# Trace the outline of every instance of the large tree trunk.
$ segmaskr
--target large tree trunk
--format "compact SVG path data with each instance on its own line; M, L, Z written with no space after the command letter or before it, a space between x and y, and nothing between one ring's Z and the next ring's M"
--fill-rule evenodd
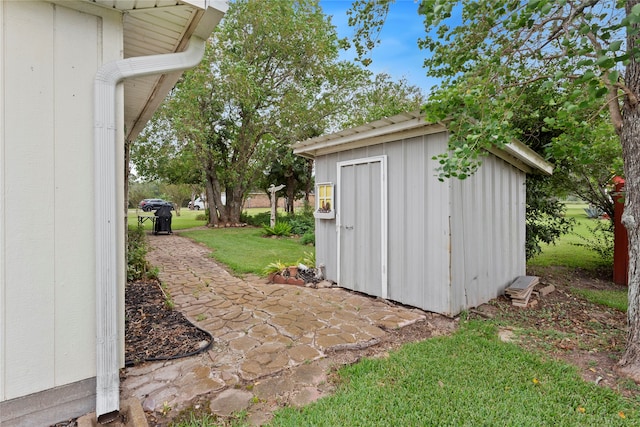
M628 304L628 329L626 349L624 354L618 365L621 371L636 381L640 382L640 239L640 111L638 103L640 96L640 65L632 54L626 70L625 82L630 91L625 95L623 109L623 121L620 135L623 152L626 197L622 221L628 232L629 243ZM637 35L628 35L627 41L629 53L635 47L640 39ZM628 0L626 6L627 14L631 13L631 8L640 2L640 0Z
M208 226L218 226L218 216L215 208L215 204L214 185L209 173L207 171L206 176L206 184L205 182L206 190L206 199L208 204L209 214Z
M636 106L635 111L625 111L623 130L621 137L623 148L626 198L622 221L628 231L629 251L628 294L628 329L626 350L619 364L623 371L637 382L640 382L640 242L640 114Z
M296 188L296 177L292 174L286 177L286 207L285 211L289 214L294 214L294 207Z

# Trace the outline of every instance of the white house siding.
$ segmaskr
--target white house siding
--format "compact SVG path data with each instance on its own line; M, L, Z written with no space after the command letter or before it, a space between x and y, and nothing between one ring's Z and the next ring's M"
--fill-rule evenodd
M464 309L477 306L501 294L508 285L515 277L525 274L525 173L500 159L490 155L483 160L483 166L471 177L462 181L455 179L451 180L452 249L451 254L452 288L451 313L457 313Z
M0 5L1 40L0 85L2 92L0 112L0 145L3 149L0 165L0 191L2 196L0 219L0 319L2 326L0 340L0 402L90 378L95 377L95 306L93 148L93 76L103 63L122 58L122 24L120 14L104 9L104 15L99 17L43 2L22 2L2 1ZM119 242L121 265L124 261L123 242ZM122 147L117 157L123 159ZM124 214L120 226L123 232Z

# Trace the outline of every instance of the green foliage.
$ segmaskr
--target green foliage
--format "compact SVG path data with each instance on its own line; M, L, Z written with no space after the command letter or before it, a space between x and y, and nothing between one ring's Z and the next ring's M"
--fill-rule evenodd
M267 226L263 226L263 235L268 236L276 236L287 237L292 234L292 228L290 224L285 222L276 222L273 227Z
M264 238L260 229L246 227L244 228L225 228L185 231L180 234L195 240L212 249L212 256L218 261L226 265L236 274L244 274L249 273L259 275L263 274L264 267L275 260L280 260L286 265L293 265L311 249L307 246L301 245L298 239L293 238L281 239Z
M146 260L146 255L148 251L145 234L142 228L135 227L137 228L129 228L127 236L127 281L139 280L145 277L149 269L149 266Z
M315 233L313 232L307 232L301 236L300 243L304 245L314 245L315 247Z
M246 223L253 226L259 227L268 226L270 223L270 216L271 216L270 212L263 212L251 215L244 213L241 217L242 222Z
M298 263L302 263L308 267L313 268L316 266L316 261L315 252L304 252L304 257L299 260Z
M518 119L518 108L531 95L526 93L534 83L543 104L549 107L534 110L550 129L573 137L574 145L591 145L593 131L608 119L617 132L622 126L620 90L628 92L634 84L623 81L621 71L640 50L624 43L625 29L637 34L630 25L638 19L633 13L627 16L624 10L624 0L605 8L600 2L532 1L527 2L511 1L463 2L455 0L422 0L419 12L425 16L425 36L418 44L431 52L425 61L429 74L442 79L442 85L434 90L424 110L429 121L446 121L450 130L449 151L439 156L441 178L452 177L464 178L473 173L482 161L482 149L507 144L514 139L525 139L513 122Z
M288 223L291 227L292 234L299 235L303 235L310 232L314 232L315 228L315 219L312 214L304 213L298 214L291 214L281 217L280 221Z
M344 111L356 89L368 74L351 63L338 61L338 41L335 29L315 1L275 0L264 2L238 0L231 3L223 21L213 32L202 65L186 73L156 116L145 137L150 142L144 146L150 151L138 153L150 160L160 150L166 150L166 154L176 157L184 156L197 161L195 169L213 192L208 199L221 201L221 192L226 193L226 204L217 203L218 209L210 219L214 222L239 222L243 197L277 158L280 151L288 151L287 158L294 163L300 162L289 152L291 143L323 132ZM154 163L164 162L165 153L161 154Z
M281 272L287 268L288 266L278 260L279 261L272 262L267 265L262 271L263 275L267 276L274 273L278 273Z
M365 0L353 0L351 10L347 11L349 17L348 24L353 27L355 31L353 43L357 54L356 60L367 66L371 64L371 58L366 54L373 49L379 42L378 38L380 30L386 19L389 9L389 5L396 0L379 0L375 1ZM342 42L348 47L351 47L347 40Z
M571 218L565 217L565 205L556 198L549 196L549 178L540 176L527 176L526 209L526 259L528 260L542 252L541 244L554 244L559 237L571 231L575 221Z
M613 265L614 245L614 235L613 224L609 221L597 220L597 218L594 226L587 226L590 232L588 236L578 234L582 241L582 243L574 243L575 245L584 247L597 254L605 265Z
M418 111L427 100L418 87L409 84L405 78L394 82L388 74L380 73L368 81L357 91L344 126L353 127L409 111Z
M572 231L559 237L553 244L549 244L541 243L542 252L527 261L528 267L538 267L560 266L570 268L578 268L588 270L598 270L604 268L610 268L610 265L604 264L598 255L584 246L580 246L576 245L584 242L578 235L589 235L591 231L589 228L592 221L587 218L584 212L584 208L588 205L582 203L578 204L566 204L566 217L570 219L574 222Z

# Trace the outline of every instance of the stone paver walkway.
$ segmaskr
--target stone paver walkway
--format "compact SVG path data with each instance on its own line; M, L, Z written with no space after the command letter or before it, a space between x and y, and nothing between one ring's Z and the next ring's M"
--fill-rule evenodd
M264 392L267 379L275 374L294 367L299 367L324 358L327 351L332 350L365 347L376 343L386 334L385 329L395 329L425 319L425 313L395 305L337 288L317 289L296 286L249 282L232 276L209 256L210 250L188 239L175 235L149 235L150 251L147 257L151 264L159 268L159 278L168 289L176 306L191 322L214 335L214 345L210 350L197 356L165 362L150 363L126 369L126 379L122 382L123 398L134 396L141 400L146 410L181 409L199 395L216 392L210 409L223 415L246 408L249 402L267 401L268 396ZM321 363L320 368L298 380L298 397L301 404L314 398L314 387L325 380ZM238 384L262 384L263 396L260 387L239 389Z

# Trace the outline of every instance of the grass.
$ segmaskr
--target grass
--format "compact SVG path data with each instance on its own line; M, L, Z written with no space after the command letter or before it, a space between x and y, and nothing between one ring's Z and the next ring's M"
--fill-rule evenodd
M280 261L287 265L294 265L301 259L305 257L305 252L313 252L314 248L300 244L299 238L262 238L263 230L251 227L244 228L224 228L187 231L180 234L206 245L212 249L214 258L228 267L236 274L253 274L262 275L265 267L272 262Z
M591 302L619 310L625 312L627 311L628 303L628 290L599 290L576 288L571 288L571 292L581 296Z
M497 340L495 327L486 322L472 321L462 323L460 330L450 337L441 337L406 345L386 359L365 359L358 363L339 370L340 386L337 393L301 409L287 408L276 413L271 426L383 426L436 425L440 426L483 425L522 426L526 425L601 426L630 425L640 423L638 403L625 398L611 390L583 381L574 367L563 363L548 361L515 345Z
M576 219L576 223L572 232L561 237L555 244L549 245L542 245L542 253L534 257L528 261L528 265L545 267L552 266L565 266L571 268L579 268L591 270L606 266L598 255L584 247L575 245L585 243L581 236L590 236L591 234L589 227L593 228L597 220L588 218L584 210L588 205L581 203L567 203L567 209L566 216Z

